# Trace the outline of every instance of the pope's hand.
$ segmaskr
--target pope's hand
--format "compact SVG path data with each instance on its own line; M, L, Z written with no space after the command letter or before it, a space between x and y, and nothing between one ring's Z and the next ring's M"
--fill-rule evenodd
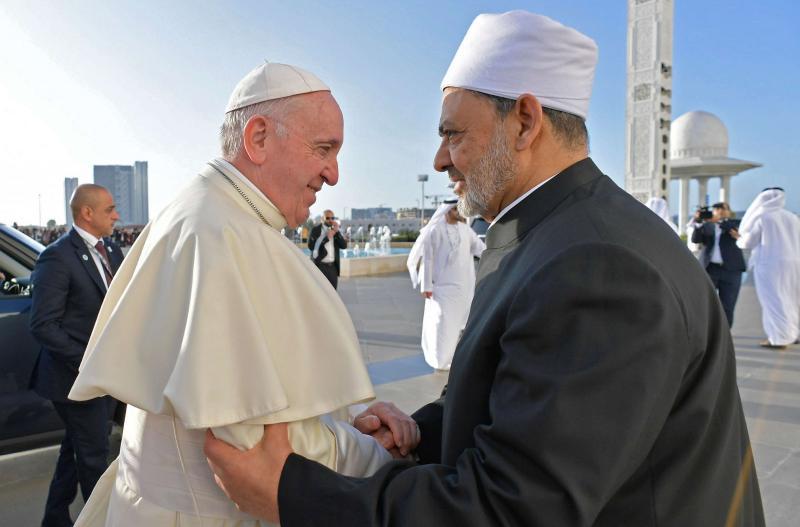
M395 457L405 456L416 448L421 439L419 429L415 421L391 403L383 402L376 402L354 418L353 426L361 432L372 436Z
M432 297L432 291L424 291L423 293L422 291L422 296L427 299L433 298Z
M265 426L262 440L248 451L241 451L216 438L209 429L206 433L204 451L209 465L215 476L216 483L235 504L242 511L275 523L279 522L278 500L278 487L281 473L287 458L292 451L288 438L287 425L283 423Z

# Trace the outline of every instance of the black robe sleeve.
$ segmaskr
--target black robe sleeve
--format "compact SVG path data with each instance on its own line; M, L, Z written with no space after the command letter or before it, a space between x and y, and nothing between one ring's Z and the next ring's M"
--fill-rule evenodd
M608 501L635 471L647 468L647 458L681 390L682 379L692 360L684 306L656 268L632 251L609 243L586 243L565 250L536 271L519 278L515 296L509 300L506 325L499 343L500 360L494 372L490 397L491 422L474 428L474 447L463 449L454 466L392 462L368 479L348 478L294 454L288 459L281 477L279 491L280 520L283 527L331 525L366 526L465 526L518 525L522 526L593 525ZM647 510L630 511L646 517L628 517L628 524L647 525ZM435 406L419 411L429 419L436 410Z

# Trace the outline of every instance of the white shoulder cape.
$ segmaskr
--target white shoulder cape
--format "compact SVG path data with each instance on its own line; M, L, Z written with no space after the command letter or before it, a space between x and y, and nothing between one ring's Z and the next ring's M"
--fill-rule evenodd
M227 180L209 165L141 234L115 276L100 311L77 378L69 395L73 400L85 400L107 394L151 413L177 416L186 428L218 427L234 423L258 424L301 420L375 397L362 357L354 327L340 297L309 259L278 231L286 222L273 204L241 186L273 227L266 226Z

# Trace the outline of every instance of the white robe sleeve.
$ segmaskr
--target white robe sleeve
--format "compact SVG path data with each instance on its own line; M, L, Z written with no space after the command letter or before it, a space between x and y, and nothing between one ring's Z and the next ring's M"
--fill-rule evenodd
M433 277L435 262L435 252L433 239L436 234L435 232L431 232L429 236L425 239L423 247L422 266L420 280L421 288L421 292L433 292Z
M480 258L482 254L486 247L484 242L479 238L475 231L470 228L469 231L471 234L471 242L470 249L472 256Z
M757 220L752 226L751 228L744 232L740 232L740 237L736 242L737 246L742 249L752 249L759 245L761 241L762 222Z
M371 475L384 464L392 459L390 454L372 437L361 433L347 422L347 412L333 413L289 423L288 429L290 442L294 451L300 455L324 465L344 475L356 477L365 477ZM260 441L263 435L263 425L247 424L234 424L229 426L211 428L215 436L242 450L250 449Z

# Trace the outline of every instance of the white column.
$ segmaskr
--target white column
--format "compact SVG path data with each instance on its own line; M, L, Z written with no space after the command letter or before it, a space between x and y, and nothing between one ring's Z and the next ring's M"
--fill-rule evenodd
M707 205L706 201L707 191L707 182L708 182L707 178L700 177L702 178L697 178L698 184L698 205Z
M688 222L689 206L689 177L683 177L680 179L679 196L679 209L678 226L680 234L686 234L686 223Z
M728 175L729 176L721 176L721 181L719 197L719 202L725 202L730 203L730 183L732 176Z

